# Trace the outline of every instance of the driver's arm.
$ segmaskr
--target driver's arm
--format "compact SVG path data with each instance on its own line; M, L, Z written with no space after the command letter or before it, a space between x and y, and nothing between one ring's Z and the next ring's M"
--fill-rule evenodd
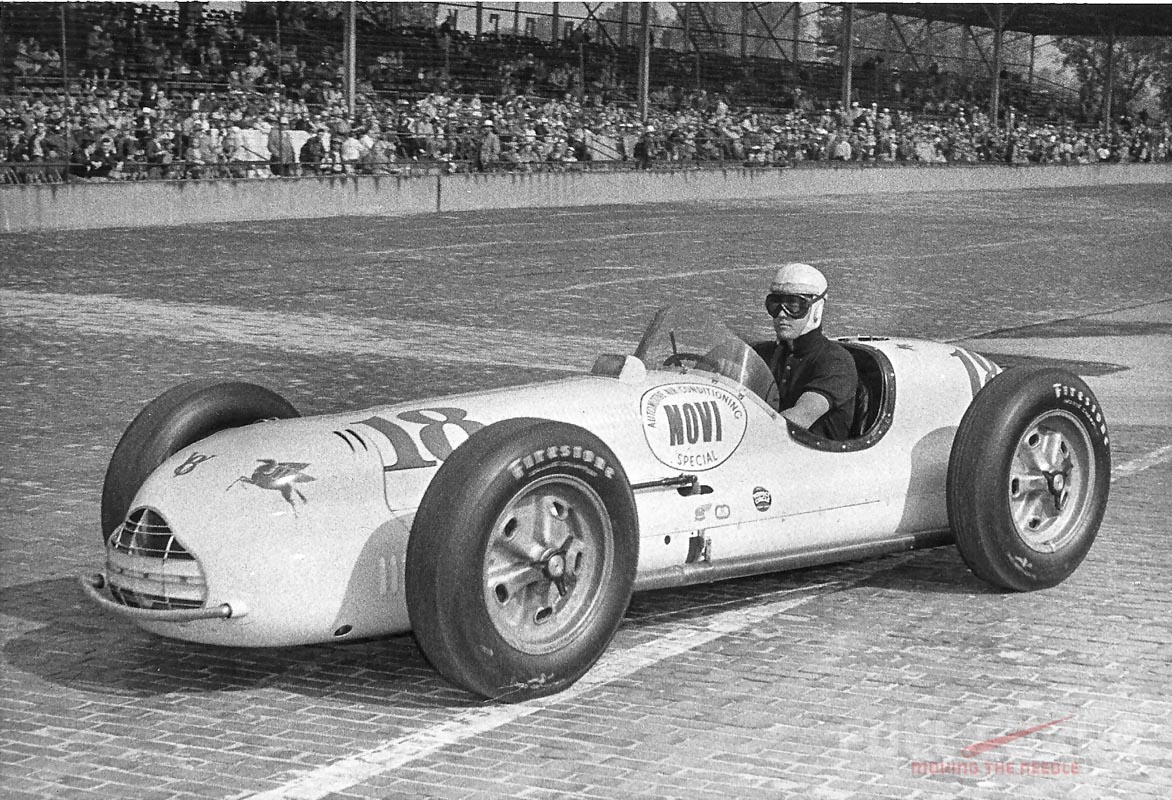
M826 396L817 392L806 391L802 393L795 404L790 408L780 412L783 417L800 428L807 429L830 410L830 402Z

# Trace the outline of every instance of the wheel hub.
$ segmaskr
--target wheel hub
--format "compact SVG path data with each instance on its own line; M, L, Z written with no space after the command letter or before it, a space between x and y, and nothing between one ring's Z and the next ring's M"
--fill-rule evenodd
M1090 441L1076 421L1064 412L1054 412L1040 419L1021 437L1015 454L1009 484L1010 507L1018 533L1029 547L1040 552L1054 553L1072 539L1077 528L1079 510L1085 503L1093 481L1093 464Z
M510 645L523 652L537 654L552 651L574 637L576 631L586 625L602 596L601 591L607 577L613 536L603 502L593 490L577 479L560 476L530 485L509 501L499 516L488 541L484 564L484 591L489 614L498 632Z
M1048 490L1053 500L1056 511L1060 513L1063 509L1068 498L1067 488L1072 467L1068 464L1064 471L1054 472L1046 474Z
M544 562L543 570L546 577L552 580L557 581L565 576L567 567L564 555L560 552L555 552L548 557Z

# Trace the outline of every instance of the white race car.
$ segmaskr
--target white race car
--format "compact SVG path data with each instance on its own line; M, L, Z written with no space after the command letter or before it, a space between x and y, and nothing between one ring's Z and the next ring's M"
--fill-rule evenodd
M911 339L852 337L839 339L855 358L861 379L850 440L828 441L791 426L765 401L774 381L761 355L772 343L749 345L705 313L668 307L656 315L633 355L601 355L589 375L302 419L282 397L250 383L198 381L180 385L150 402L129 426L112 456L102 494L105 570L81 581L95 601L159 635L220 645L273 646L347 640L413 631L430 662L449 680L485 697L519 700L563 690L584 674L607 647L635 590L691 584L955 542L977 576L1009 590L1051 587L1069 576L1088 552L1105 510L1110 479L1109 435L1097 399L1081 379L1064 369L1001 369L983 357L955 346Z

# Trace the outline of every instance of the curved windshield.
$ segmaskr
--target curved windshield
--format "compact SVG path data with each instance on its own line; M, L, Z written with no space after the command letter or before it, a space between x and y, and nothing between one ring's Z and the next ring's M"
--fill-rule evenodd
M634 354L650 370L666 370L686 373L695 371L717 373L738 383L763 399L767 398L775 383L773 375L763 360L751 347L708 312L692 308L669 306L660 310L652 320Z

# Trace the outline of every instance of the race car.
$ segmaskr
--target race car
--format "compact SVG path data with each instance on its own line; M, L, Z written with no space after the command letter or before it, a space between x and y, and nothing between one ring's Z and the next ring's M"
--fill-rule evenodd
M204 380L181 384L148 403L119 440L106 473L101 508L106 567L81 583L93 600L158 635L218 645L273 646L351 640L413 631L427 659L450 681L481 696L515 702L560 691L581 677L603 653L620 623L633 591L687 585L955 542L972 572L1001 589L1024 591L1051 587L1071 575L1090 549L1105 510L1110 482L1109 434L1098 400L1078 375L1056 368L1002 370L984 356L950 344L886 337L841 337L859 369L859 387L850 439L832 442L791 425L768 400L776 382L764 359L773 342L746 343L715 318L696 309L669 307L657 312L633 354L601 355L589 373L535 384L303 418L282 396L251 383Z

